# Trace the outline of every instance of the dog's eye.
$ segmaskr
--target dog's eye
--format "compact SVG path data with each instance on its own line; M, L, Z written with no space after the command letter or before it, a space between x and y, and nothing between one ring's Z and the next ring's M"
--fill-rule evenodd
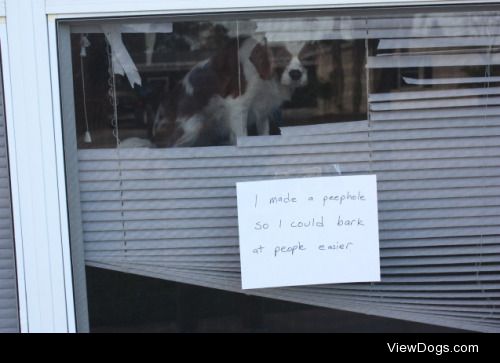
M301 53L300 58L303 59L307 59L314 58L316 56L316 52L313 50L309 50L309 51Z
M284 47L272 47L271 50L273 58L274 63L278 65L285 65L289 63L292 57L291 53Z
M317 51L316 47L306 45L300 52L299 55L299 60L303 62L313 62L315 59L317 55Z
M299 57L300 62L305 66L311 66L316 64L317 63L318 55L315 49L309 49L311 50L304 51L300 53L298 59Z
M301 54L301 56L299 58L300 61L305 62L314 62L316 57L316 53L312 52L310 53Z

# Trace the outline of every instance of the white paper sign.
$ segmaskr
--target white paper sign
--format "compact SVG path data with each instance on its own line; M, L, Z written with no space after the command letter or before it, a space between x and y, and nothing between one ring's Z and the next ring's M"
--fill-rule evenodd
M237 196L242 285L242 289L335 283L380 281L380 271L376 175L353 176L322 177L237 183Z

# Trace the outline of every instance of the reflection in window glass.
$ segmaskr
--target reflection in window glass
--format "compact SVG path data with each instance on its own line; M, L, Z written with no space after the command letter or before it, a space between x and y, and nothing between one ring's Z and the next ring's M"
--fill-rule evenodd
M350 16L327 12L270 13L171 18L153 17L64 22L60 24L61 70L72 69L61 79L72 243L82 249L87 269L91 329L100 330L133 329L140 326L165 331L246 331L239 318L260 322L251 329L273 331L311 331L310 319L320 331L340 331L342 327L321 325L339 318L340 310L472 330L498 331L497 311L500 252L500 159L498 11L482 9L424 8L415 14L399 10L352 12ZM377 174L382 278L381 283L310 286L244 291L254 297L241 294L235 183L242 181L343 174ZM389 319L348 316L357 326L343 326L350 331L412 330L411 325L390 325Z

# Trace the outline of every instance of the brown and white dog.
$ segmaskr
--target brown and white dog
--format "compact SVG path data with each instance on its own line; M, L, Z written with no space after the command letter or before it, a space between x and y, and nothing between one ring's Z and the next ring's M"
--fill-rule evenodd
M152 129L153 141L157 146L202 146L236 144L237 138L248 134L248 126L255 127L258 135L268 135L270 129L269 118L272 112L281 106L283 102L290 99L295 89L306 85L308 81L307 72L301 61L305 48L303 43L288 43L268 45L265 40L251 37L243 40L231 39L226 46L208 59L199 63L189 71L180 83L164 97L157 111Z

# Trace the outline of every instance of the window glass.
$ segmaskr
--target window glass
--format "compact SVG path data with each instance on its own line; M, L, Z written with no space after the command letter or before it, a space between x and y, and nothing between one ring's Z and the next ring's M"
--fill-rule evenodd
M447 7L417 10L313 11L63 21L59 23L61 87L72 242L86 268L87 285L81 287L88 296L90 330L219 331L406 331L458 328L485 331L499 329L494 309L499 300L500 232L500 175L497 167L500 155L498 11L481 7L461 8ZM382 278L380 283L337 284L241 291L235 183L242 181L357 174L377 174ZM398 321L391 318L442 326L438 328Z

